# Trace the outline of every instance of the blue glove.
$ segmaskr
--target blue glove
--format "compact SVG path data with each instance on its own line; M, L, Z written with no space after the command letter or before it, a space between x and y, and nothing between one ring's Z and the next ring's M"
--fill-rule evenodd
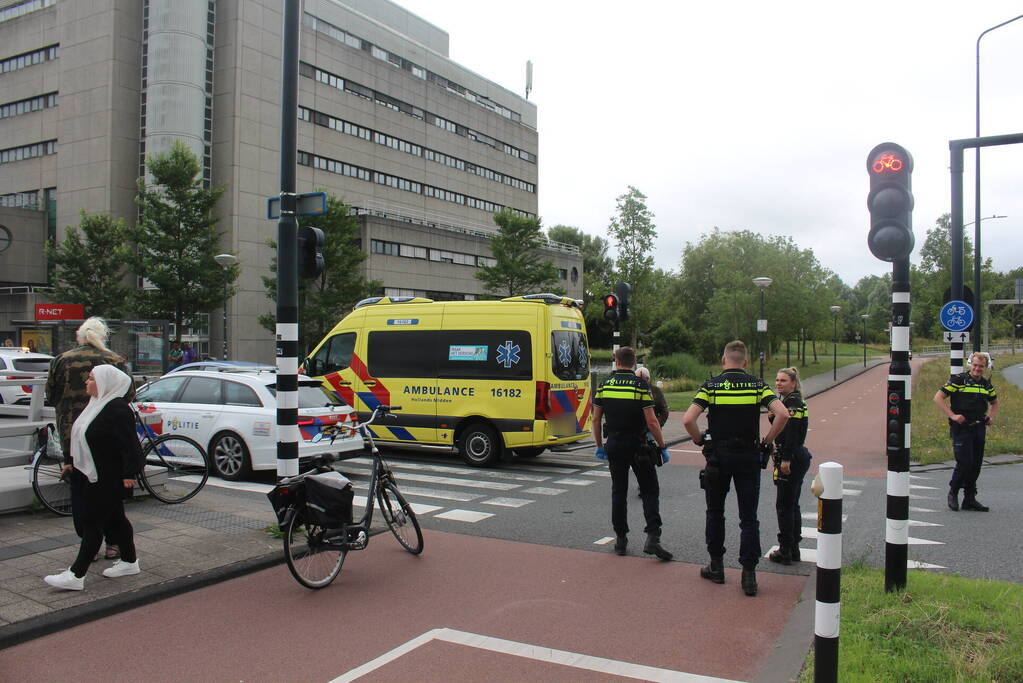
M594 455L598 459L603 460L607 460L607 455L603 447L597 447Z
M667 448L662 448L660 452L663 460L663 463L667 463L670 462L670 456Z

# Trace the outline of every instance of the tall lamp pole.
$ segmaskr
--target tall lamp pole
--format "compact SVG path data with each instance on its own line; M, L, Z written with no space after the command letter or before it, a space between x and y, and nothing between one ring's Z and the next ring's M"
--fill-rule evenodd
M841 308L839 305L834 305L829 308L833 315L834 324L833 345L833 381L837 381L837 315Z
M861 314L861 318L863 322L862 335L863 333L863 367L866 367L866 347L867 343L866 332L866 322L869 317L869 314Z
M981 304L982 300L981 283L981 180L980 146L975 148L975 199L974 246L974 287L975 305L974 330L979 331L981 327ZM975 117L975 137L980 137L980 41L987 33L1020 19L1022 14L985 30L979 34L976 43ZM973 351L980 351L980 335L975 333L973 343Z
M227 312L228 298L228 288L229 272L231 267L238 262L238 258L231 254L223 253L215 256L214 259L224 270L224 286L223 309L223 347L222 356L223 360L228 360L228 316Z
M759 333L759 344L760 376L762 380L764 376L765 350L765 345L767 329L767 321L765 315L765 289L773 283L772 278L766 277L758 277L753 279L754 284L760 289L760 318L758 319L757 328Z

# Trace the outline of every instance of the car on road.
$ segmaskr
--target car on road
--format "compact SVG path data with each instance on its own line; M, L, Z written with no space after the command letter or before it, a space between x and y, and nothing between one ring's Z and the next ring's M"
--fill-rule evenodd
M235 370L248 370L252 371L263 370L274 370L275 366L260 363L244 361L220 360L206 360L188 363L169 369L167 374L184 371L209 370L215 371L220 370L228 371Z
M32 379L35 375L26 373L48 373L52 356L45 354L30 352L21 348L0 347L0 379L5 380ZM7 404L27 405L31 400L32 385L5 384L0 386L0 403Z
M145 410L156 409L162 419L158 423L158 430L164 433L182 434L195 440L208 450L211 472L227 480L242 480L254 470L275 470L277 456L276 373L272 371L194 371L170 373L139 388L135 400ZM354 418L353 410L324 389L319 381L300 377L298 393L299 458L306 459L323 453L352 454L363 451L362 436L349 435L339 436L332 444L327 438L316 443L310 440L326 426L345 422Z

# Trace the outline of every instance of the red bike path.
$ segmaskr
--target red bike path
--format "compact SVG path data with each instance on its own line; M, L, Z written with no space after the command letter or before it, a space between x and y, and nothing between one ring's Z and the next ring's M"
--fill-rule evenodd
M158 602L0 651L0 669L5 680L36 681L77 680L330 681L364 665L365 680L511 681L532 679L567 681L627 679L701 680L672 674L682 672L735 680L755 678L774 647L806 583L805 576L760 573L760 596L751 599L740 592L738 571L727 570L727 583L720 586L701 579L696 565L451 534L426 531L424 553L417 557L402 551L388 533L376 536L365 551L350 554L338 579L328 588L313 592L298 585L283 565ZM419 637L421 645L388 661L373 661Z

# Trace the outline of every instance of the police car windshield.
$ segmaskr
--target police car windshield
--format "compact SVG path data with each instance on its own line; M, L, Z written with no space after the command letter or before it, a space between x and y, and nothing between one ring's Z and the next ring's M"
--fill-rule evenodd
M298 409L311 408L341 405L340 399L333 394L328 392L317 382L304 383L300 382L297 393L298 399ZM276 384L267 385L267 389L276 397Z

